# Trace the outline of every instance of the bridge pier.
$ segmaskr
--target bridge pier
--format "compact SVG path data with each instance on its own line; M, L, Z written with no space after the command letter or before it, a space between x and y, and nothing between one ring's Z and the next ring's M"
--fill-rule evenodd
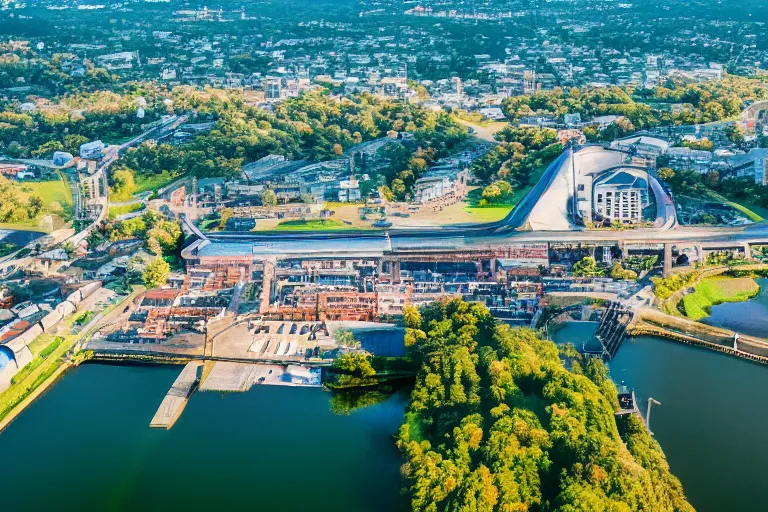
M664 277L669 276L672 272L672 243L664 243L664 252L663 273Z

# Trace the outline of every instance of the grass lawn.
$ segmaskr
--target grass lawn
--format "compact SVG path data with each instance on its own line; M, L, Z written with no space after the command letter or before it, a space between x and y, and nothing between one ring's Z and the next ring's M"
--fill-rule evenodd
M483 223L489 223L499 221L506 217L512 209L512 206L475 207L464 207L464 211L472 215L474 222Z
M683 299L683 305L686 316L695 321L709 316L712 306L727 302L743 302L757 295L760 290L759 285L752 278L732 278L721 276L706 278L696 285L694 292L686 295Z
M70 188L63 179L57 180L34 182L20 182L22 199L25 201L31 196L39 196L43 204L43 211L37 218L31 219L18 223L0 223L0 229L18 230L37 231L46 232L49 230L40 226L40 220L42 216L51 213L59 216L55 217L61 223L65 223L71 219L72 213L73 201ZM51 210L50 205L55 202L59 203L62 208L57 210Z
M54 181L31 182L26 182L22 183L22 191L28 196L36 195L40 197L46 207L53 202L59 202L66 210L67 206L71 209L73 202L71 192L65 181L61 180L52 180Z
M139 193L149 191L154 191L182 177L180 176L172 176L166 172L161 174L145 176L146 175L136 175L135 179L136 187L135 193Z
M746 216L753 222L760 222L764 220L762 216L754 211L740 204L728 201L727 204L742 213Z
M219 219L208 219L201 221L197 224L199 229L204 232L213 230L218 228L220 221Z
M0 229L19 231L33 231L47 233L48 231L46 228L42 227L37 224L37 219L33 219L26 223L0 223Z
M135 212L141 210L143 207L142 203L134 203L132 204L116 206L110 206L108 210L108 219L112 220L122 215Z
M722 195L710 190L708 192L709 198L730 206L743 214L753 222L762 222L767 212L757 207L748 207L741 204L730 201ZM756 211L761 210L763 211Z
M65 361L65 355L76 343L79 337L71 335L63 336L59 344L52 334L43 333L33 342L36 354L34 359L14 377L14 384L4 392L0 393L0 419L4 418L8 413L61 366ZM71 318L66 325L71 326Z
M337 219L311 219L309 220L289 220L280 222L274 230L277 231L300 231L327 230L331 231L352 230L360 230Z

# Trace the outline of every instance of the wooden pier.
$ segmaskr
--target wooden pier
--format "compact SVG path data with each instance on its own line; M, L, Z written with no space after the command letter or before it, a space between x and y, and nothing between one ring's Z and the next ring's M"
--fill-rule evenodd
M203 361L192 361L187 363L177 378L160 405L151 422L149 427L170 429L180 416L184 409L190 396L195 390L199 382L199 371L203 365Z

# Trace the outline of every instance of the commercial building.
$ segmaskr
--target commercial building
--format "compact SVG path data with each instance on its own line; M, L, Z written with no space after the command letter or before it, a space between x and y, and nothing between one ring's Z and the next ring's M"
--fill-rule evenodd
M728 159L728 163L735 174L739 176L750 177L754 177L755 183L764 185L768 184L768 149L764 148L754 148L745 154L737 154L732 156Z
M649 206L648 183L647 173L642 170L627 167L610 170L598 176L593 183L593 207L596 220L603 220L618 221L624 223L637 223L642 221L643 208Z
M453 171L439 172L430 172L428 175L417 180L414 185L414 202L422 204L433 201L446 199L451 200L462 200L466 195L469 176L469 169L464 169L458 172L454 169Z
M100 159L102 155L102 151L106 148L104 144L100 139L95 141L89 142L81 145L79 151L81 159Z
M632 155L642 157L654 159L667 153L671 145L668 141L658 138L645 135L639 135L617 140L611 143L611 148L626 152Z

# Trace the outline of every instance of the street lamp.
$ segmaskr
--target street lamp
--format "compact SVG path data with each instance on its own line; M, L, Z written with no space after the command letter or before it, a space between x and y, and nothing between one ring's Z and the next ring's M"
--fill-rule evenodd
M661 405L661 403L653 398L649 396L648 401L646 416L646 426L650 434L653 435L652 431L650 429L650 419L651 409L653 404L657 405Z

